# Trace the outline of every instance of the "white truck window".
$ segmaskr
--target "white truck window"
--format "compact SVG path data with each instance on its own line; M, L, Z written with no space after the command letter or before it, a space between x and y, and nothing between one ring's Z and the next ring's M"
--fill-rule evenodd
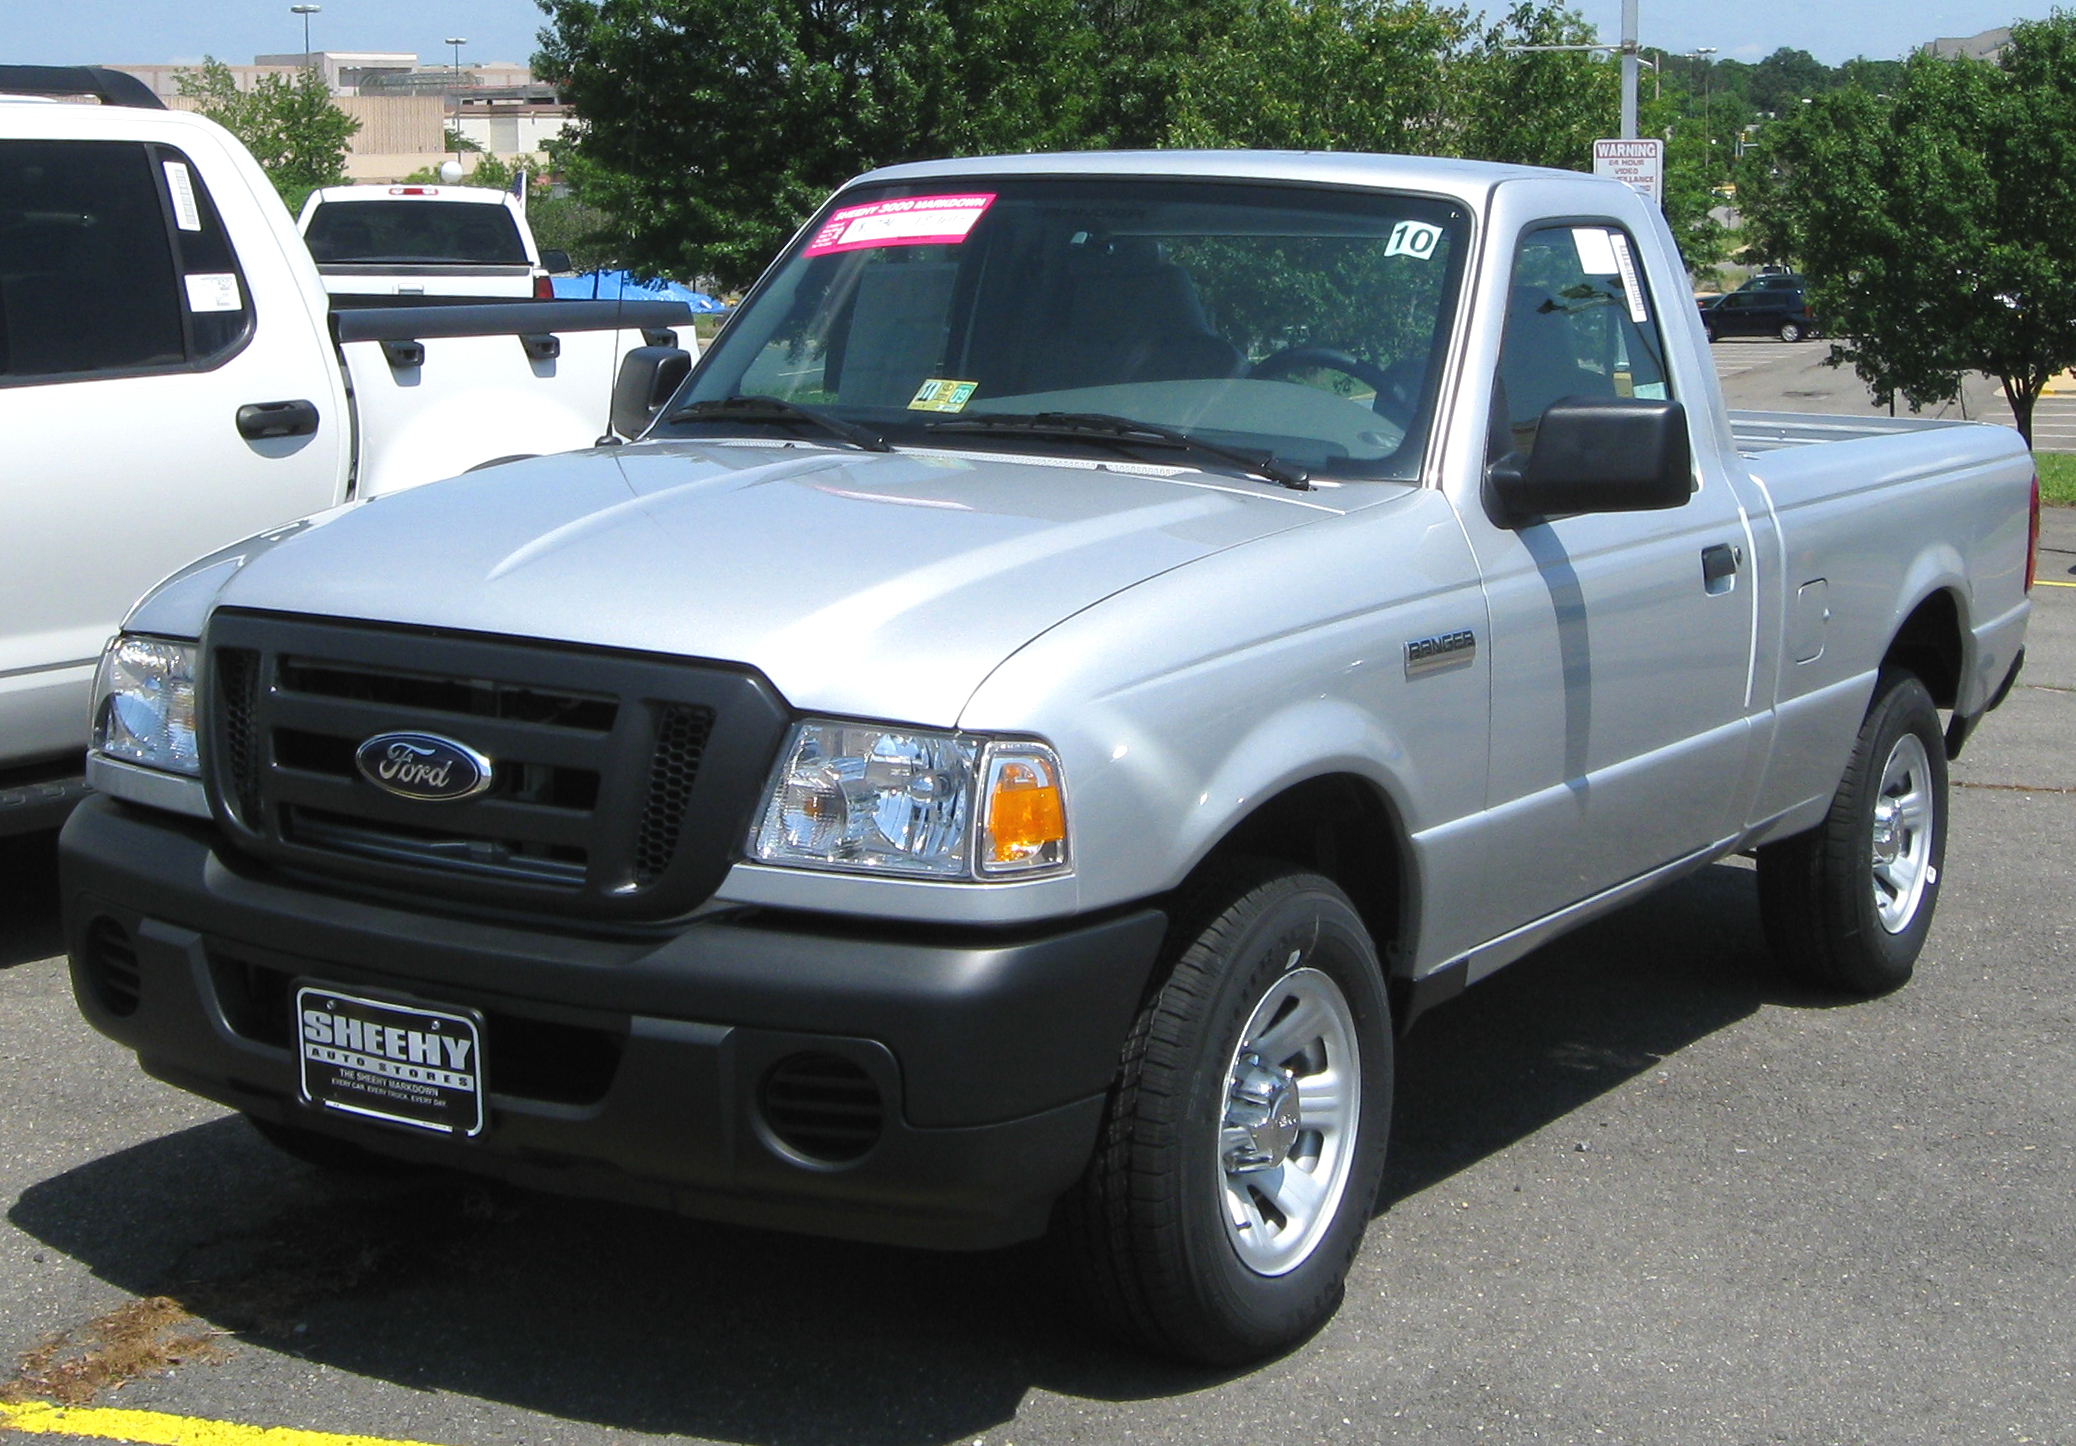
M176 366L188 360L182 298L157 171L148 146L129 142L0 140L0 385Z
M1527 233L1519 247L1509 294L1494 405L1493 451L1531 453L1540 416L1551 403L1569 397L1670 399L1671 395L1660 331L1641 277L1633 241L1620 227L1582 223L1545 227Z
M174 223L172 238L182 286L181 295L188 361L196 367L211 367L232 355L250 335L253 317L251 297L224 226L199 173L184 154L167 146L151 148Z
M525 244L509 211L500 205L373 199L323 202L316 208L305 231L305 240L314 258L321 264L358 263L529 264Z

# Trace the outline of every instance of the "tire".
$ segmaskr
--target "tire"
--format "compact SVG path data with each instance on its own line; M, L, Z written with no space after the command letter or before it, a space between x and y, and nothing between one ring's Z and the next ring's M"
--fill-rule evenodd
M267 1120L248 1114L245 1121L268 1143L290 1157L330 1174L366 1178L399 1178L426 1172L427 1167L377 1154L349 1141L318 1132Z
M1784 342L1793 343L1803 340L1805 335L1804 328L1797 322L1790 320L1782 322L1778 331L1779 339Z
M1266 863L1221 872L1176 916L1174 968L1134 1022L1093 1159L1083 1181L1061 1204L1059 1235L1093 1312L1118 1336L1163 1355L1213 1365L1239 1365L1288 1349L1318 1329L1336 1311L1381 1178L1391 1111L1393 1055L1388 1002L1374 945L1347 895L1325 878ZM1328 1076L1352 1074L1355 1088L1327 1090ZM1265 1041L1278 1052L1259 1056L1242 1047Z
M1922 682L1911 672L1883 672L1826 820L1816 828L1757 850L1760 909L1770 950L1782 964L1809 983L1864 995L1882 994L1908 982L1934 917L1943 869L1947 813L1947 761L1935 703Z

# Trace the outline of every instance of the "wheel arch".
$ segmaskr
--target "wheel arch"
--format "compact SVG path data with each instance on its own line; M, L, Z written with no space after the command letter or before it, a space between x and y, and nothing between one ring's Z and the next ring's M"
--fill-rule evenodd
M1411 956L1417 921L1417 893L1413 851L1399 810L1386 789L1367 776L1351 771L1326 771L1286 785L1234 821L1195 864L1184 886L1236 858L1267 858L1307 869L1330 879L1348 895L1371 934L1387 977L1394 976Z
M1882 669L1905 668L1917 675L1930 692L1937 706L1946 709L1957 709L1968 658L1969 638L1962 599L1953 587L1942 586L1931 589L1910 609L1885 650L1881 662Z

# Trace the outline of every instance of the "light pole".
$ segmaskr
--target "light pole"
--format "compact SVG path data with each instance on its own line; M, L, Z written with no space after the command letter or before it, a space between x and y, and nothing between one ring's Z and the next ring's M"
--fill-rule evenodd
M444 41L452 47L454 60L453 69L456 87L458 87L460 78L459 49L469 41L465 38L459 37L449 37Z
M1622 0L1622 35L1618 45L1601 44L1508 45L1503 50L1508 54L1543 52L1583 52L1618 55L1621 62L1621 102L1620 139L1636 140L1638 99L1638 0Z
M1710 81L1712 74L1712 62L1707 58L1718 52L1716 47L1702 47L1689 52L1690 56L1700 61L1703 68L1704 90L1704 182L1712 191L1713 185L1713 143L1709 114Z
M310 66L311 43L310 28L310 18L313 14L320 13L322 6L312 3L299 3L289 6L290 13L301 16L303 21L305 45L304 53L306 69Z

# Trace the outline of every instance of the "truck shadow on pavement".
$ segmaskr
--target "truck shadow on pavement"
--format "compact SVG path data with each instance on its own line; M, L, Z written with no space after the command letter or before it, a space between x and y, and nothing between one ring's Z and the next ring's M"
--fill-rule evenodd
M0 839L0 970L51 957L64 950L60 917L55 830Z
M502 1407L617 1428L786 1446L833 1441L892 1446L974 1437L1010 1420L1032 1388L1097 1402L1126 1402L1198 1391L1226 1377L1152 1362L1109 1344L1077 1310L1043 1244L977 1256L937 1255L767 1234L608 1205L549 1199L454 1175L343 1182L277 1155L238 1120L222 1119L145 1143L29 1187L8 1215L15 1225L133 1295L166 1294L255 1349L296 1356L379 1382L461 1394ZM1486 1156L1521 1141L1684 1047L1769 1003L1818 1007L1836 1001L1788 989L1765 964L1750 870L1721 864L1550 947L1425 1019L1401 1045L1396 1148L1383 1199L1398 1205Z

